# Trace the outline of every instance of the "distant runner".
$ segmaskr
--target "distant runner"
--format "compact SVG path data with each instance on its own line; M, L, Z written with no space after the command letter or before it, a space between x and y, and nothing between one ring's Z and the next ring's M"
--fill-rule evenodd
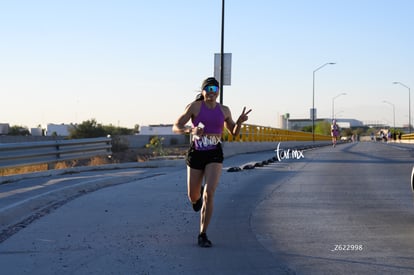
M339 136L339 126L337 124L335 118L332 122L331 129L332 143L333 147L335 147L337 142L337 140Z

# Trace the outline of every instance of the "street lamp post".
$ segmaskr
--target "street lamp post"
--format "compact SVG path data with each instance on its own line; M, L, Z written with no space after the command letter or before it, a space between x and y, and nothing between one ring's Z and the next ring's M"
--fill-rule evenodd
M341 93L336 96L332 98L332 120L335 119L334 106L334 100L339 97L343 95L346 95L346 93Z
M411 133L411 100L410 91L410 87L409 87L404 84L400 82L393 82L393 84L398 84L408 89L409 97L409 123L408 125L409 129L409 133Z
M312 99L312 108L311 113L312 111L312 137L314 143L315 141L315 130L314 132L315 124L315 75L316 71L320 70L321 69L327 65L333 65L337 63L329 62L322 65L313 71L313 85L312 94L313 92Z
M391 105L393 108L393 123L394 133L395 131L395 105L392 103L384 100L383 103L385 103Z
M225 0L222 0L222 13L221 32L221 42L220 61L220 84L219 82L220 88L220 104L223 104L223 89L224 69L224 25L225 5Z

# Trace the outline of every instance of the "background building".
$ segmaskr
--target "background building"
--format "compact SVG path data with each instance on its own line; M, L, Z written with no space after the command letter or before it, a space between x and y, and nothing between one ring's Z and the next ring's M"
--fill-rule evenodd
M279 117L279 126L281 129L294 130L302 130L304 126L305 127L308 126L312 126L312 120L308 118L303 119L303 118L296 119L292 119L285 115L283 115ZM337 118L339 119L336 119L338 125L342 128L347 128L364 126L363 122L360 121L355 119ZM331 124L332 122L331 118L318 118L320 119L315 119L315 125L321 122L325 121Z
M46 135L49 136L69 136L70 134L70 130L75 128L73 127L76 127L72 124L48 124L47 127Z
M7 135L9 132L10 125L7 123L0 123L0 135Z
M161 124L157 125L153 125L145 126L141 126L140 129L139 135L176 135L172 130L173 125L171 124Z

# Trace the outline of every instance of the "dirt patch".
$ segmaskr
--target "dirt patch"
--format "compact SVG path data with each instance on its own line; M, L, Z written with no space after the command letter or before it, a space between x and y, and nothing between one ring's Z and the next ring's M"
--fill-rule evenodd
M148 160L153 157L160 157L152 149L146 148L135 148L133 149L128 149L124 151L120 152L113 152L112 157L112 163L138 162L143 162ZM173 146L165 147L163 156L184 156L188 148L188 145L181 145L179 146Z

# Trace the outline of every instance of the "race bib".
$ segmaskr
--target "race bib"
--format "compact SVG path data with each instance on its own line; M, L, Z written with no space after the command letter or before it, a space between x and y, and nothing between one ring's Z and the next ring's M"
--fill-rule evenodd
M194 148L197 150L211 150L217 148L217 145L222 142L221 141L220 137L214 136L203 136L199 137L195 136L193 139L194 144Z

